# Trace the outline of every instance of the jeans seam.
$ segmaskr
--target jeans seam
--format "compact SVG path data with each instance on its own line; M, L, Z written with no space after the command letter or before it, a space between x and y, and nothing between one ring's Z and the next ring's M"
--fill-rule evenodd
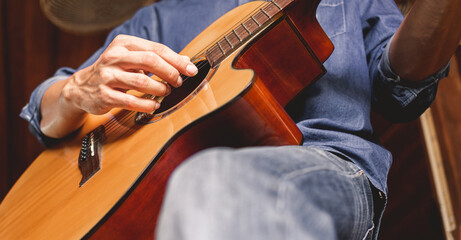
M366 238L370 235L369 234L373 232L374 228L375 228L374 223L373 223L371 227L372 228L369 228L362 239L363 240L368 239Z
M355 190L360 200L360 205L367 209L366 213L363 211L364 209L361 211L365 213L362 214L356 214L356 216L360 216L360 222L363 222L367 230L364 235L363 234L362 240L366 239L368 235L374 228L374 224L373 220L374 214L374 209L372 205L370 209L369 202L371 197L372 199L372 196L367 196L367 198L361 198L360 193L361 191L363 196L368 195L366 192L367 182L369 185L369 181L366 175L362 176L366 179L361 178L357 178L357 179L362 187L361 189L358 185L355 185ZM372 225L371 228L367 227L370 219L371 218L367 217L370 211L372 214L371 221ZM364 201L366 199L368 200L365 204ZM370 188L372 186L368 185L369 189Z
M286 192L286 186L289 184L282 184L285 183L290 183L290 181L288 180L294 179L305 174L316 171L320 171L324 170L329 171L333 171L345 177L352 178L354 178L363 174L363 170L359 170L350 174L344 174L343 172L327 168L324 166L320 166L322 167L309 167L296 170L289 173L283 174L278 181L277 186L277 193L276 208L277 210L281 210L284 208L285 204L283 200L284 193Z
M324 149L313 147L312 148L313 150L319 154L325 157L336 166L341 169L343 168L347 168L344 170L349 171L356 171L354 174L358 173L363 172L361 168L355 164L355 163L348 160L342 159L336 155L329 151ZM341 165L334 161L332 161L333 159L343 161L351 164L347 164L347 166Z
M357 178L355 182L353 182L353 186L354 194L355 198L359 200L357 201L353 201L355 202L354 209L355 207L355 212L354 214L355 218L355 222L353 225L353 229L351 232L351 239L353 236L356 240L360 233L360 229L361 227L360 225L364 216L361 214L363 211L360 206L363 206L363 200L360 196L360 191L357 185L360 181L362 179L358 178Z

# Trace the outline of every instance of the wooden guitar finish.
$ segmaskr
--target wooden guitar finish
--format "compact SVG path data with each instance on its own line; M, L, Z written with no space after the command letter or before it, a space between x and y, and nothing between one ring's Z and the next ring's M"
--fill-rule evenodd
M172 171L189 156L203 149L215 146L238 147L264 145L293 145L302 143L302 135L283 108L295 95L313 81L321 77L326 72L322 64L332 52L333 46L317 22L315 12L319 0L275 0L271 2L256 1L243 5L229 12L212 24L188 45L181 53L197 60L204 58L210 62L212 69L197 91L167 114L146 125L135 124L134 114L128 116L126 110L115 109L106 115L90 117L81 130L59 145L43 152L21 177L0 205L0 239L79 239L83 238L106 239L146 239L154 237L156 223L168 178ZM273 14L262 13L271 17L256 31L249 30L249 38L228 51L221 44L226 40L231 46L235 40L225 39L231 32L248 27L243 21L261 14L261 8L267 10L275 7L284 9L281 13ZM89 147L88 152L82 153L82 139L87 138L89 142L93 141L89 134L107 122L113 122L105 131L104 143L100 142L97 151ZM85 163L87 154L92 162L83 171L88 171L83 180L79 168ZM213 55L213 47L223 51L225 56ZM93 156L94 150L101 156ZM259 26L257 17L255 23Z

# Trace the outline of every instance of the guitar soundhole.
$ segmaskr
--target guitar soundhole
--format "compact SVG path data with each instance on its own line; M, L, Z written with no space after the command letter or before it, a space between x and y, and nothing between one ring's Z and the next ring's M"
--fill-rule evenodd
M147 124L154 122L168 115L191 99L200 89L203 85L202 83L208 78L210 78L212 74L209 74L211 66L207 60L197 62L196 65L199 71L194 77L188 77L181 74L181 76L183 79L183 83L181 87L171 89L171 93L161 101L160 108L154 112L148 113L141 112L137 112L134 119L135 123L140 125ZM147 95L150 97L154 97L156 96Z
M199 70L197 74L193 77L188 77L181 74L181 76L183 79L183 83L181 87L176 88L172 88L170 95L164 98L159 109L158 108L155 115L159 115L163 114L173 108L178 106L184 100L194 93L203 81L206 78L211 67L207 60L199 62L195 64Z

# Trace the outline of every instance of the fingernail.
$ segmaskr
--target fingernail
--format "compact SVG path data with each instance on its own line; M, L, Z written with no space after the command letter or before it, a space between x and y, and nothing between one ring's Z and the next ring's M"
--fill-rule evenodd
M177 83L177 85L178 87L182 85L183 80L182 80L181 76L178 76Z
M189 64L186 69L186 70L189 75L193 75L197 74L198 70L196 66L192 64Z
M161 105L157 102L156 104L155 102L155 110L159 108L160 106Z
M183 58L189 61L190 61L190 57L188 56L182 55Z

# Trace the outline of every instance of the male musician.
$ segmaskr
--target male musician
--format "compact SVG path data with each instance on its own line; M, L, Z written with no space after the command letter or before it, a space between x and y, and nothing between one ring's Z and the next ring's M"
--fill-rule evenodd
M384 207L387 189L386 180L392 157L374 138L369 116L371 107L393 121L403 121L417 118L430 104L435 96L438 81L447 75L447 64L461 37L461 0L418 0L407 18L401 23L403 18L392 0L323 0L317 11L318 20L335 46L335 50L325 64L328 73L308 89L291 114L304 136L303 146L275 147L256 147L240 149L213 149L202 152L185 161L175 172L170 180L156 236L160 239L368 239L376 236L379 219ZM182 82L179 72L191 77L198 71L188 58L175 54L199 33L221 15L246 1L165 0L140 10L133 18L111 32L104 46L78 69L62 68L35 90L28 105L23 109L22 116L30 121L32 130L45 145L49 145L79 128L89 114L103 114L116 107L149 113L160 106L158 102L126 94L126 90L131 89L155 95L167 95L172 87L180 87ZM146 76L147 71L166 81L169 85L154 81Z

